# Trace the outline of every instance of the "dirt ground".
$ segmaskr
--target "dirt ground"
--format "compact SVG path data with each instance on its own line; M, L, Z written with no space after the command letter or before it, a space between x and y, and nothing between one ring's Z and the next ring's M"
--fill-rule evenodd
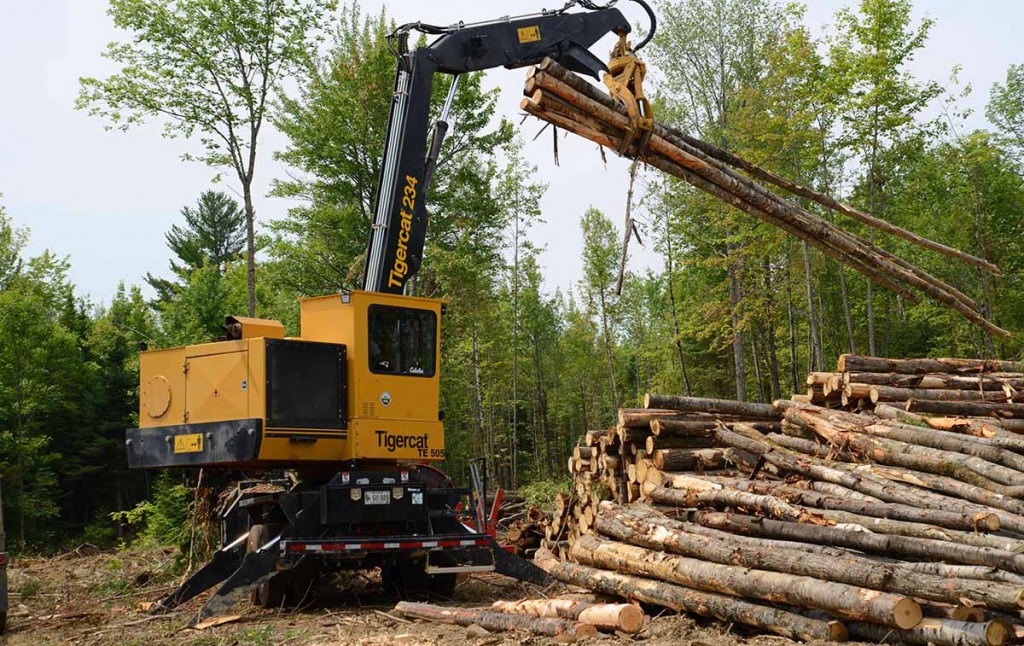
M164 550L127 550L103 553L88 547L53 558L27 558L14 560L9 570L11 590L8 634L0 642L14 646L61 644L158 646L168 644L190 644L210 646L299 644L320 645L397 646L459 644L467 646L542 645L559 643L551 639L511 633L488 634L478 628L405 621L388 615L395 602L384 595L374 574L345 574L345 580L323 583L316 603L298 610L264 610L245 602L235 607L236 621L204 630L185 628L205 597L194 600L169 615L151 616L142 608L172 591L180 579L170 573L173 556ZM749 644L761 646L784 646L794 643L780 637L746 635L737 628L680 616L656 616L640 634L632 636L608 635L580 642L613 644L635 642L647 645L722 646ZM491 573L461 579L452 605L483 606L497 600L539 596L542 590ZM550 597L565 590L557 589L542 591Z

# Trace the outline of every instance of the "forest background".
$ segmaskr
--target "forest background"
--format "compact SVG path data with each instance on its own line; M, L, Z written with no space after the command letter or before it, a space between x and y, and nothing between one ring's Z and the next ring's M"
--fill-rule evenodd
M924 267L980 301L993 321L1014 333L1008 342L990 337L931 302L908 303L781 233L656 172L640 170L639 237L660 258L658 268L627 272L620 295L615 291L622 251L622 213L603 213L581 201L577 213L545 213L540 203L547 186L522 151L540 125L496 111L497 90L485 90L479 74L463 79L455 106L455 133L445 146L428 207L431 213L425 261L413 292L451 301L443 323L442 394L450 474L463 479L469 457L487 455L493 480L508 487L558 482L570 447L586 429L607 427L617 407L637 404L647 391L766 401L803 390L806 372L827 368L841 351L890 356L1021 356L1024 322L1024 60L988 91L987 130L968 129L967 92L954 70L940 82L911 76L907 65L930 41L931 20L914 20L910 0L866 0L835 15L833 28L823 35L807 28L802 5L766 0L667 0L656 4L660 32L646 52L658 118L747 157L753 161L915 232L993 261L1004 270L999 280L882 235L875 242ZM82 81L79 106L118 128L157 118L174 134L194 137L205 144L196 160L224 170L225 186L204 187L165 238L174 258L167 272L119 285L111 303L94 304L71 283L67 258L26 252L29 230L15 226L0 202L0 461L7 532L15 549L53 549L72 541L111 544L129 537L132 522L170 497L182 499L181 477L126 470L123 430L137 424L138 346L161 347L216 340L225 315L250 313L283 321L290 334L298 334L298 298L358 287L395 66L385 40L393 20L322 0L287 0L277 21L226 21L192 36L197 43L214 32L243 49L270 34L281 65L266 69L264 88L248 88L226 114L198 103L185 110L174 92L202 97L185 73L156 91L128 73ZM531 241L531 227L548 218L576 218L584 245L582 274L570 290L545 290L544 250ZM248 190L260 131L255 123L270 123L288 138L277 158L289 171L274 180L273 193L295 201L286 218L258 220L260 195ZM155 16L146 0L112 0L111 13L121 27L160 43L176 15ZM180 62L114 46L112 60L188 70ZM251 0L182 1L177 5L238 12ZM208 123L218 115L249 130L218 141ZM868 235L856 222L838 218L843 227ZM447 88L437 87L435 110Z

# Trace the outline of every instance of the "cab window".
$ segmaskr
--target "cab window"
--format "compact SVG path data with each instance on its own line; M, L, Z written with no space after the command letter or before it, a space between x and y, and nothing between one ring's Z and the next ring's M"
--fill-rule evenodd
M437 318L434 311L372 304L368 309L369 367L372 373L430 377L435 375L437 324Z

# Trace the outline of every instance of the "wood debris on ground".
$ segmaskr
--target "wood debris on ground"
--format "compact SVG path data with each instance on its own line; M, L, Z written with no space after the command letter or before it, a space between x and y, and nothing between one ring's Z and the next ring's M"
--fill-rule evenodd
M772 405L650 394L643 409L621 409L613 429L589 431L568 461L575 489L557 499L548 528L557 530L536 553L535 562L563 582L629 600L738 623L795 639L962 645L1020 643L1024 638L1024 433L1019 386L1024 385L1024 362L963 359L886 359L843 354L834 373L811 373L807 391Z

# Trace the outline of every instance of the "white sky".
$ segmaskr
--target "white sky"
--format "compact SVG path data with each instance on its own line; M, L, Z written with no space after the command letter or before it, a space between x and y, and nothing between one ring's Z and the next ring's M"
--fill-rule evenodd
M0 0L0 195L0 202L17 225L31 228L30 254L47 249L71 259L71 279L96 302L109 301L119 280L140 284L146 271L166 275L169 254L162 235L179 217L179 210L208 188L215 172L201 164L179 160L190 144L162 138L157 124L122 132L104 130L103 122L73 109L80 76L106 76L114 70L100 54L108 41L119 39L106 12L107 0ZM610 155L606 169L592 144L571 138L559 141L561 167L553 166L550 135L530 143L540 124L526 121L527 154L550 187L543 202L546 223L536 226L531 237L547 249L542 258L549 288L571 286L581 274L579 218L589 205L598 206L618 224L623 220L628 165ZM1024 3L1017 0L917 0L917 16L926 13L938 21L926 46L911 68L921 78L945 82L955 64L963 65L962 79L976 90L968 102L977 111L972 126L985 127L983 109L992 83L1003 80L1008 64L1024 62L1020 31L1024 21ZM484 20L507 14L510 2L455 0L433 3L411 0L362 0L363 12L376 13L383 3L398 22L418 20L435 23ZM277 132L266 133L256 179L258 219L284 217L289 202L265 197L271 179L285 175L285 169L269 155L286 143ZM522 71L489 71L486 84L503 89L500 112L518 122ZM837 7L850 4L850 0L810 0L807 17L812 28L821 30ZM529 0L516 3L515 14L563 4L560 0ZM631 267L659 266L655 254L635 247ZM633 21L643 14L628 2L618 4ZM594 50L602 56L610 45L601 42Z

